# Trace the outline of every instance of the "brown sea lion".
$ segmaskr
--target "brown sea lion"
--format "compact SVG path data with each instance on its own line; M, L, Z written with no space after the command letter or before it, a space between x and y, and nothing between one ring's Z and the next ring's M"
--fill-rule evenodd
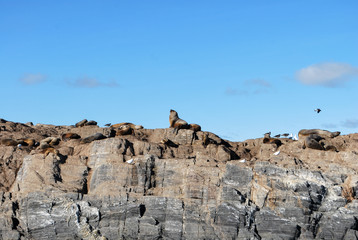
M314 134L307 136L304 140L303 147L302 147L303 149L307 148L319 150L324 150L324 148L320 143L319 141L322 139L319 135L315 134Z
M133 128L129 125L122 125L117 129L116 134L116 136L129 135L133 133Z
M75 127L82 127L89 121L87 119L83 119L83 120L75 124Z
M202 136L202 144L205 148L210 142L209 135L206 131Z
M270 138L264 137L263 139L263 143L268 144L274 144L278 147L282 145L282 144L281 140L280 140L276 138Z
M114 124L110 127L113 128L119 128L123 126L123 125L127 125L131 127L131 128L135 128L136 125L132 123L126 122L122 122L124 123L120 123Z
M20 139L18 142L23 145L25 146L29 146L31 147L36 145L36 141L34 139L28 138L22 138L24 139Z
M87 122L83 125L88 126L96 126L97 124L97 122L93 120L91 120Z
M48 137L40 141L40 145L42 143L46 143L52 146L57 145L59 144L60 140L60 138L56 137Z
M145 128L141 125L135 125L134 129L139 130L137 129L142 129Z
M112 125L111 128L113 128L117 129L116 136L122 135L126 135L133 134L134 130L144 129L142 125L136 125L132 123L126 122L122 122L124 123L120 123Z
M46 157L51 153L55 154L53 155L58 155L59 153L60 152L56 149L51 147L47 148L46 148L39 152L44 154L44 157Z
M16 146L18 145L18 141L11 139L1 139L1 145L10 146Z
M66 133L61 136L61 137L63 141L66 141L70 139L77 139L81 138L81 136L75 133Z
M190 127L188 123L184 120L180 119L177 112L176 111L171 109L170 112L169 118L170 128L174 128L178 130L181 129L189 129Z
M326 137L331 138L332 138L336 137L340 135L340 131L332 132L326 130L316 129L301 129L298 134L299 138L306 137L313 134L319 135L324 138Z
M195 132L201 131L201 126L197 124L189 124L189 128Z

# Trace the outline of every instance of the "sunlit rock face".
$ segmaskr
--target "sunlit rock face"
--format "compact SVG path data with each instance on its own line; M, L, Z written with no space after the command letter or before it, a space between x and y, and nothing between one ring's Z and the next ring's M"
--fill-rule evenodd
M266 141L262 138L236 142L226 141L212 133L182 129L178 131L171 129L134 129L130 135L118 135L115 128L101 128L95 125L86 125L82 127L20 124L2 120L0 124L0 191L0 239L238 239L355 239L358 234L358 133L320 140L324 145L321 151L304 146L304 140L295 141L288 138ZM40 148L41 141L49 137L60 138L59 142L49 142L45 149ZM80 138L66 138L61 137L67 133L76 133ZM23 139L33 139L40 144L26 145ZM2 139L13 139L13 143Z

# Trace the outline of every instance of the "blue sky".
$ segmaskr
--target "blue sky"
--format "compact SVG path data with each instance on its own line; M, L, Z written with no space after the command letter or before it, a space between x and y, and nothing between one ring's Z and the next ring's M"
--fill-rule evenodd
M218 1L205 0L191 1L156 0L146 1L90 1L0 0L0 60L1 104L0 117L11 121L71 125L83 119L96 120L100 126L109 123L131 122L142 125L146 128L164 128L169 126L168 118L170 109L175 109L186 122L200 124L203 130L213 132L226 139L236 141L261 137L266 132L296 134L302 128L318 128L341 132L345 134L354 133L358 131L358 0L338 1L280 1L240 1L236 0ZM313 111L316 107L323 109L319 115Z

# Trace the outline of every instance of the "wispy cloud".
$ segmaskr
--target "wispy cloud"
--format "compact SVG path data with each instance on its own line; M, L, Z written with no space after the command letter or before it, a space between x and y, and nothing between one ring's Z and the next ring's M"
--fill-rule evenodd
M225 95L231 96L244 95L248 95L248 92L244 90L240 90L234 89L230 87L227 87L225 91Z
M353 78L358 76L358 68L346 63L341 63L329 62L327 63L321 63L312 65L302 69L296 72L296 79L302 83L308 85L336 86L341 84Z
M73 81L65 81L71 86L83 88L89 88L106 87L118 87L119 85L116 81L106 82L102 82L95 78L85 77L81 77L83 78L79 78Z
M244 81L244 83L241 90L240 88L239 90L231 87L227 87L225 91L225 94L229 96L244 95L258 94L267 93L271 87L271 85L268 81L261 79L251 79Z
M349 128L358 128L358 119L348 119L346 120L342 123L343 128L344 127Z
M46 77L47 78L45 75L41 74L37 73L39 74L26 74L18 80L22 83L28 85L32 85L40 83L46 81Z
M271 86L271 84L269 82L262 79L249 79L251 80L246 80L245 83L247 85L255 86L265 88L270 88Z

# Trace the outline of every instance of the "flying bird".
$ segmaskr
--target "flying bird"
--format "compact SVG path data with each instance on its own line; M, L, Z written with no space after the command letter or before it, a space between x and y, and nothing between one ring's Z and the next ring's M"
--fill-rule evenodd
M320 113L321 109L318 108L314 110L315 112Z

